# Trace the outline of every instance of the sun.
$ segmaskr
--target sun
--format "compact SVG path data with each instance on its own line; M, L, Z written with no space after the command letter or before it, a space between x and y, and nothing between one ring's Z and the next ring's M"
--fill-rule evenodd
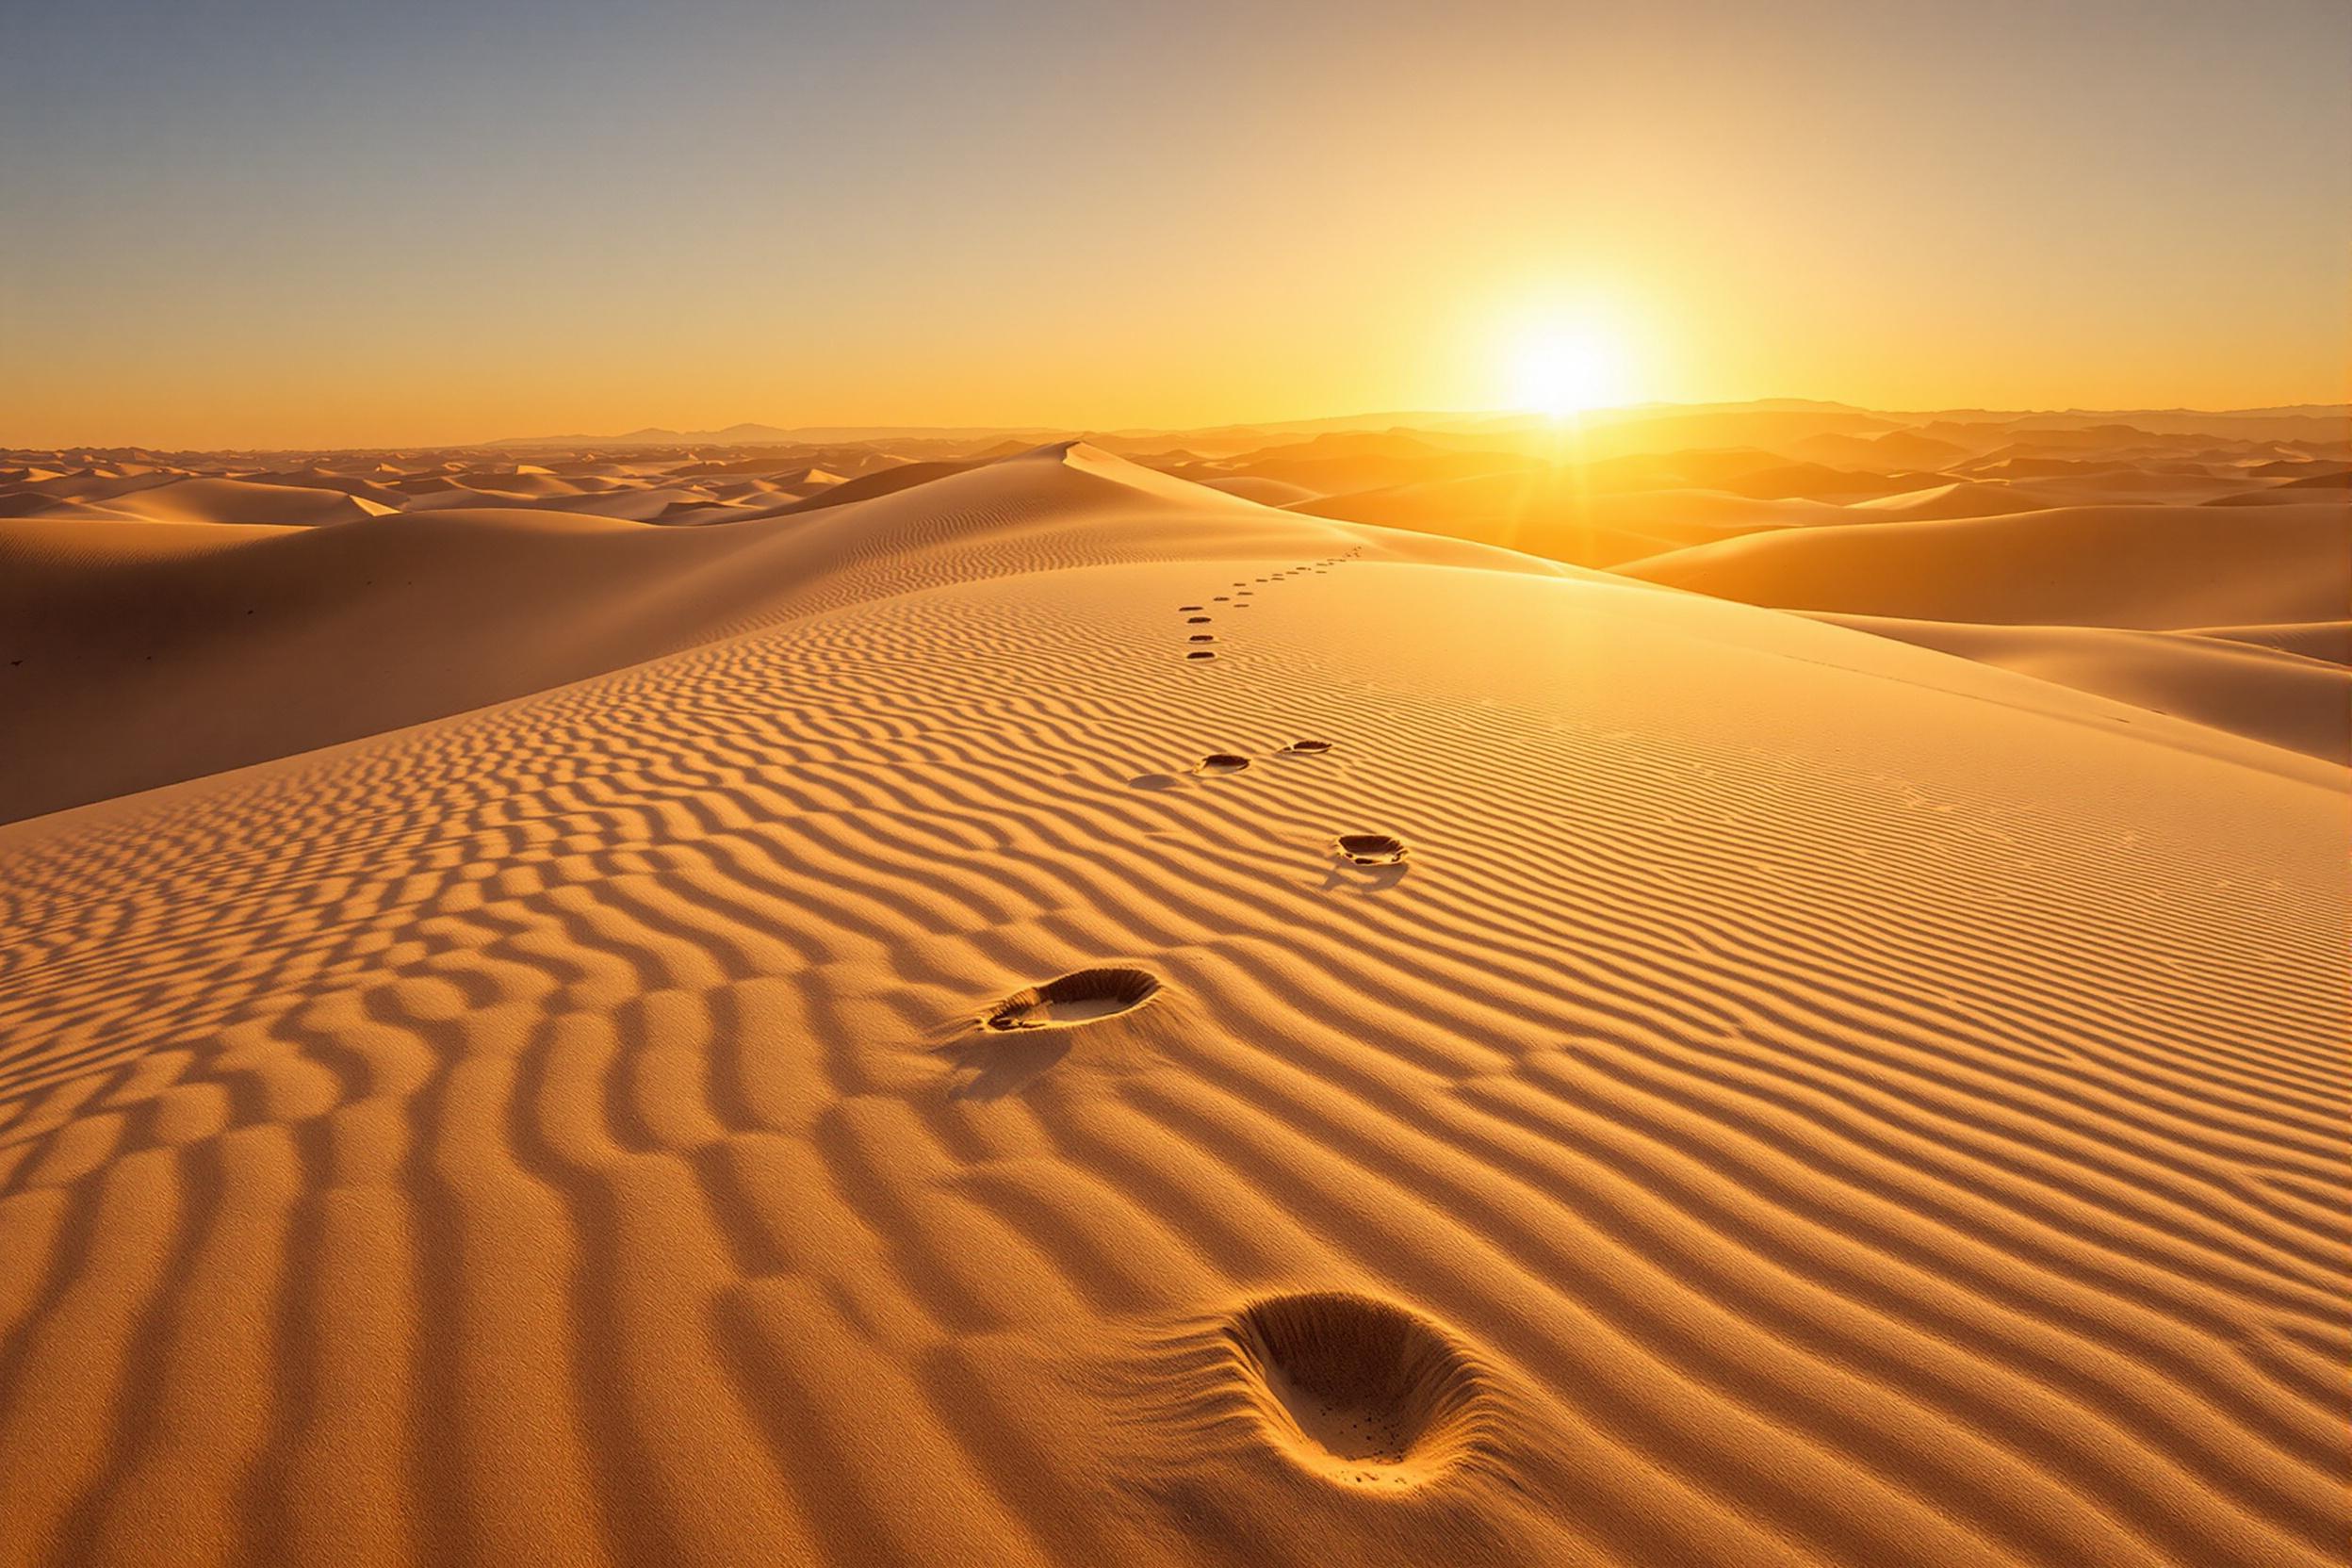
M1515 355L1515 402L1521 407L1558 417L1628 401L1625 361L1619 342L1595 327L1549 325L1528 331L1518 341Z

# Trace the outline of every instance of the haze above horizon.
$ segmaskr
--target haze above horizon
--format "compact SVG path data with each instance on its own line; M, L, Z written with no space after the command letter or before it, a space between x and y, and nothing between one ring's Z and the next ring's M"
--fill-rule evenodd
M1472 6L1434 24L1406 8L1299 5L1103 14L1056 5L765 7L693 0L653 17L612 5L101 2L21 17L1 65L0 444L313 448L458 444L545 432L825 424L1177 430L1341 411L1726 401L1794 392L1878 409L2239 408L2344 401L2352 95L2339 69L2352 23L2317 0L2246 4L1903 5Z

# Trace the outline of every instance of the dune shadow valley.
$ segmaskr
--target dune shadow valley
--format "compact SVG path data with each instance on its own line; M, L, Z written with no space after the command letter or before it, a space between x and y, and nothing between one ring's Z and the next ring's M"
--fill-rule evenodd
M2345 1541L2347 573L2344 409L2052 416L1776 404L1640 409L1586 419L1415 416L1177 432L645 433L452 449L283 453L14 449L0 484L0 1560L11 1563L2331 1564Z

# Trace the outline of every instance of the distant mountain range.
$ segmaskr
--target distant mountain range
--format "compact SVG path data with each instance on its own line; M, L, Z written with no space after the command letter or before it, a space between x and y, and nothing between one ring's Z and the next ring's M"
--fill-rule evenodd
M1418 412L1376 413L1314 419L1264 421L1184 429L1131 428L1094 432L1050 426L809 426L787 428L749 421L710 431L647 427L618 433L577 433L506 437L484 444L490 449L598 449L827 444L898 440L920 441L1004 439L1025 446L1079 435L1119 449L1182 437L1313 434L1318 433L1398 429L1510 431L1549 424L1548 416L1514 412ZM2099 424L2129 425L2153 433L2187 432L2227 419L2250 435L2252 421L2275 422L2265 433L2282 436L2302 421L2352 421L2352 405L2300 405L2218 411L2182 409L2005 411L1972 408L1903 412L1874 411L1835 401L1796 399L1763 399L1739 402L1686 404L1656 403L1596 411L1585 417L1592 426L1735 415L1875 416L1871 422L1919 425L1939 422L2011 425L2020 429L2068 429Z

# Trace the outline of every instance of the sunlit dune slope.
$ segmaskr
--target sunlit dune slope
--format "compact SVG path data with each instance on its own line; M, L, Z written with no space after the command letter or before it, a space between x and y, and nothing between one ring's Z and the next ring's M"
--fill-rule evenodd
M1468 539L1579 565L1605 567L1763 530L1849 521L1846 510L1833 504L1799 499L1760 499L1716 491L1668 488L1618 493L1588 486L1583 473L1567 466L1405 485L1296 503L1291 511Z
M1858 515L1849 520L1865 522L1878 517L1917 519L1986 517L2043 509L2054 504L2050 498L2003 484L1977 482L1960 481L1854 501L1848 509Z
M1997 668L1795 616L1142 482L1087 452L1053 451L802 517L698 531L500 514L351 526L207 551L189 580L276 584L265 643L193 629L149 678L215 715L301 708L282 665L335 657L353 702L440 669L645 661L478 710L0 830L0 1563L1213 1564L2325 1568L2346 1539L2342 1365L2352 1353L2342 773L2313 760Z
M2352 599L2352 508L2314 504L2236 509L2142 506L2060 508L2008 516L1783 531L1706 545L1620 566L1624 575L1756 604L1916 619L2171 629L2209 625L2336 619Z
M2337 663L2213 635L2089 628L1977 625L1825 613L1821 619L2025 673L2343 764L2352 764L2352 673Z

